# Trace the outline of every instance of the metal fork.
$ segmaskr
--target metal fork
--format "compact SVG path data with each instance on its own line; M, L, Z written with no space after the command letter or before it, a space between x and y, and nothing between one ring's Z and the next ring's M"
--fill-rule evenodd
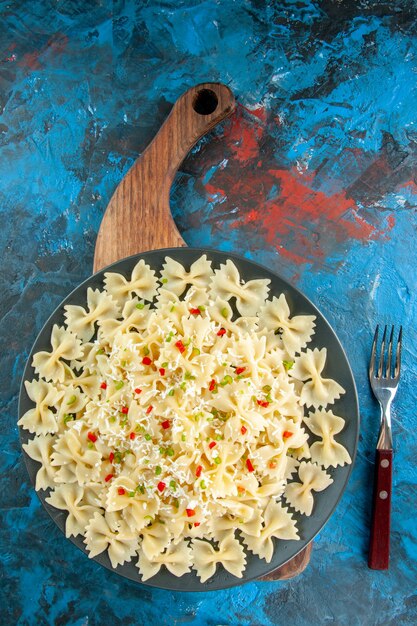
M388 331L386 325L383 333L379 359L377 359L379 326L377 325L374 337L369 368L369 377L372 390L381 407L381 422L378 440L376 448L374 492L373 497L373 508L368 566L373 569L383 570L388 568L389 564L392 475L393 451L390 408L398 388L401 365L402 327L399 332L395 347L394 346L394 325L391 330L387 350L386 349L386 342Z

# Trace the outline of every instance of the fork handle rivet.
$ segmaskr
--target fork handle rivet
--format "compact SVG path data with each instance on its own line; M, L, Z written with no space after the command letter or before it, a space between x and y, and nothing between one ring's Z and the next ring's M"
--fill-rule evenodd
M387 459L383 459L380 464L382 468L385 468L389 467L389 460Z
M383 490L379 492L379 495L380 499L384 500L387 499L388 495L388 492L384 490Z

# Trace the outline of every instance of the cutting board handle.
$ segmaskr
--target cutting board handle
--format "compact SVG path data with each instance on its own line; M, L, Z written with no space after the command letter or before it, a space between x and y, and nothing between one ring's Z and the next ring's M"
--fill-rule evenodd
M168 117L153 140L121 181L113 195L105 213L100 227L96 244L94 260L94 272L122 258L152 249L181 246L185 245L172 217L169 204L170 189L178 169L188 152L200 138L217 124L231 114L235 108L235 99L229 88L221 83L204 83L193 87L184 93L175 103Z

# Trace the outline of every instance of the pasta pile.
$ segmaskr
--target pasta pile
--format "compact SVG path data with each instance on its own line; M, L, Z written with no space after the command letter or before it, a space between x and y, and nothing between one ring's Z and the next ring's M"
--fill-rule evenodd
M91 558L107 550L113 569L138 555L137 566L144 582L165 566L174 576L181 576L194 568L202 583L213 575L219 563L234 576L241 577L246 565L245 547L269 563L274 553L274 540L298 540L295 512L310 516L314 507L314 493L326 489L333 481L325 469L351 463L348 451L334 439L344 426L344 419L325 409L345 392L336 381L322 377L327 348L312 350L306 347L314 334L315 316L292 316L284 295L267 300L270 280L243 281L231 259L216 270L204 255L188 270L168 256L159 276L141 259L128 279L117 273L105 273L104 290L87 289L86 306L65 305L65 325L52 327L51 350L35 353L32 364L39 378L25 383L28 396L35 405L20 418L18 424L36 436L23 446L27 454L41 464L36 476L36 490L50 490L46 502L66 512L66 537L82 534Z

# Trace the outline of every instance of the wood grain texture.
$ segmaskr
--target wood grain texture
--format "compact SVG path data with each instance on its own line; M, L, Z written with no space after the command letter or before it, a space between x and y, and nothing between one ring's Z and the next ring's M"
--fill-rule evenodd
M375 477L373 499L373 511L372 515L370 543L368 561L368 565L370 569L384 570L388 569L389 565L390 549L390 528L391 506L392 480L393 450L378 450L377 448L375 462Z
M189 151L200 138L218 123L230 115L235 110L235 98L227 86L217 83L204 83L191 88L180 97L174 105L168 117L152 142L138 159L118 186L111 199L102 221L95 248L94 265L95 272L120 259L144 251L168 247L184 246L185 242L178 231L171 214L169 203L170 189L178 168Z
M172 217L169 204L170 189L179 166L195 143L218 123L230 115L235 110L235 99L229 88L219 83L203 83L190 89L179 98L156 136L119 184L110 201L101 224L95 248L94 273L124 257L154 249L182 246L186 245L179 232ZM310 544L291 560L261 580L273 581L291 578L302 572L309 562L312 544Z
M311 541L305 548L289 561L269 574L259 579L259 580L267 582L278 580L286 580L298 575L304 571L310 560L313 544Z

